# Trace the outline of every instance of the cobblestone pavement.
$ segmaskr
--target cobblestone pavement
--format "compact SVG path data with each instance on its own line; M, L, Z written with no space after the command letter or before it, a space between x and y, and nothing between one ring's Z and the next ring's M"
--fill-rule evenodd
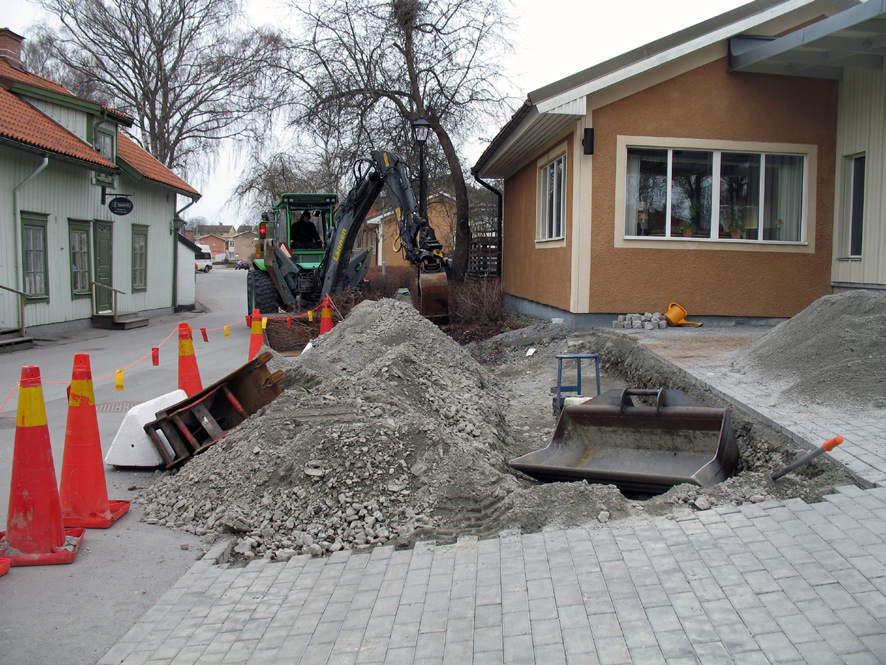
M844 443L832 452L831 456L864 483L874 485L886 483L886 411L873 409L850 412L840 409L782 401L779 394L788 383L780 384L748 367L733 366L727 353L737 349L770 329L763 328L758 330L709 329L704 332L683 330L648 331L646 335L635 334L638 340L661 358L705 384L711 391L790 437L801 446L812 450L838 434L844 437Z
M383 547L366 554L339 553L322 559L298 556L283 564L260 559L238 569L215 564L223 545L197 563L99 662L109 664L324 663L545 663L617 664L622 663L884 663L886 652L886 487L863 488L845 486L816 505L794 500L714 508L674 520L608 529L573 529L484 540L465 539L446 547L424 542L409 552ZM707 376L717 352L687 353L668 359L716 388L716 381ZM883 470L880 462L854 450L872 485ZM828 438L814 421L796 437ZM881 456L881 444L860 427L858 437ZM776 409L779 426L793 431Z

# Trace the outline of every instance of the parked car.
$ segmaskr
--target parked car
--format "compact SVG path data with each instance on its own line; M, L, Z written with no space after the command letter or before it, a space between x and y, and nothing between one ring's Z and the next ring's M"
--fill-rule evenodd
M244 270L248 270L250 269L250 265L248 261L245 261L241 260L237 262L236 267L237 270L244 269Z

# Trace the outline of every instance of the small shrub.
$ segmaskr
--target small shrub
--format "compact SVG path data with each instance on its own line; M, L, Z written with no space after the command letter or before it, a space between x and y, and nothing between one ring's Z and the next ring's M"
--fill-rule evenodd
M451 322L467 324L484 324L504 321L505 317L504 295L501 286L500 279L494 278L468 279L460 284L450 282L449 306Z

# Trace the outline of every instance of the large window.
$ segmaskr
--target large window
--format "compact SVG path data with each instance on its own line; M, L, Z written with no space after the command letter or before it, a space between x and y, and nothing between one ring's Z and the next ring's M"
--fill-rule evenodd
M69 221L69 238L71 273L71 287L73 296L90 295L90 257L89 224Z
M857 155L845 158L844 163L845 182L844 187L844 227L845 249L850 257L861 257L862 253L864 206L865 155Z
M733 241L799 242L803 240L803 215L805 172L805 156L789 154L628 147L625 189L625 237L688 238Z
M540 171L540 199L541 205L538 234L538 240L560 239L564 237L564 229L566 190L566 178L565 169L566 155L563 154L542 167Z
M147 283L148 226L133 226L132 231L132 287L133 291L147 289Z
M30 213L22 213L22 239L23 291L31 298L45 298L49 297L48 284L47 241L47 216Z

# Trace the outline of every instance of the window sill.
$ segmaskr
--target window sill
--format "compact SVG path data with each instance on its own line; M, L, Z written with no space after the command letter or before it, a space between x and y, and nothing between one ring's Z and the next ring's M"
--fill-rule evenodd
M561 242L565 240L565 236L560 236L560 237L541 239L536 239L535 242L537 244L543 244L557 242Z
M862 256L848 256L846 257L837 257L837 262L858 262L862 261Z
M691 236L687 237L681 236L676 237L652 236L623 236L621 240L628 241L678 242L699 242L726 245L731 245L740 244L758 246L808 246L808 242L798 241L753 240L749 239L715 238L696 236Z
M91 296L91 292L87 291L83 292L73 292L72 294L72 298L77 299L81 299L90 298Z

